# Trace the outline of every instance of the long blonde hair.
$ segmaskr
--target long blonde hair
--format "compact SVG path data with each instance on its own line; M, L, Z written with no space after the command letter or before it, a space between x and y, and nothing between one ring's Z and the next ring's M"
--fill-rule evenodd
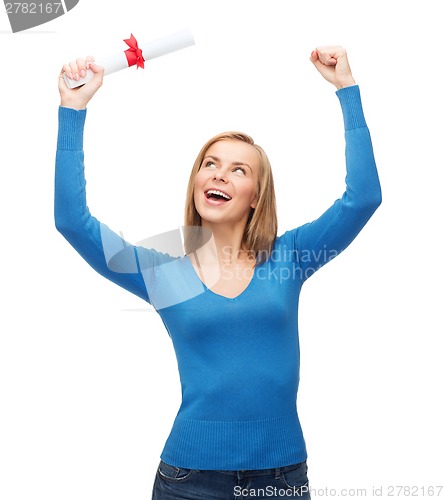
M255 209L252 208L247 221L242 241L242 248L256 258L256 265L261 263L267 259L271 252L273 244L277 234L277 215L274 185L271 167L268 157L262 148L256 144L250 136L241 132L230 131L219 134L210 139L202 148L195 161L190 176L187 191L185 207L185 223L184 240L185 252L189 254L201 246L201 233L198 231L188 230L202 225L202 221L194 202L194 187L196 174L200 169L207 151L214 143L224 140L237 140L252 145L258 153L259 159L258 184L258 200Z

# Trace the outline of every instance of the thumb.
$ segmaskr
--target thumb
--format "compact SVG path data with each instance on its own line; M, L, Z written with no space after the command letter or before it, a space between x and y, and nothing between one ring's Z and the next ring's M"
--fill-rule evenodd
M86 65L87 67L87 68L91 69L94 73L99 73L104 71L104 67L103 66L99 66L96 62L92 61L88 61Z
M313 64L314 63L319 60L319 58L318 54L316 50L311 51L310 60Z
M93 61L89 61L86 66L96 75L102 76L103 78L104 71L104 67L99 65Z
M320 71L322 70L323 64L320 59L317 51L315 50L313 51L312 51L310 56L310 60L319 72Z
M93 77L90 83L92 83L97 86L101 86L103 81L104 73L104 67L100 66L93 61L89 61L86 66L89 69L94 73Z

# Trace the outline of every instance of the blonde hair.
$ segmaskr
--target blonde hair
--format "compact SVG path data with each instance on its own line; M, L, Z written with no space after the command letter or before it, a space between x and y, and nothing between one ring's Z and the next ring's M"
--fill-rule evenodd
M194 202L194 187L196 174L200 169L207 151L214 143L224 140L235 140L244 142L253 146L257 151L259 158L258 183L258 200L255 209L252 208L247 221L242 241L242 247L256 258L256 265L261 263L267 259L271 252L273 244L277 234L277 222L276 203L274 185L271 167L268 157L262 148L256 144L250 136L241 132L224 132L213 137L203 146L194 163L190 176L187 191L185 207L185 223L184 240L185 252L189 254L201 246L201 232L191 230L197 226L202 226L202 221Z

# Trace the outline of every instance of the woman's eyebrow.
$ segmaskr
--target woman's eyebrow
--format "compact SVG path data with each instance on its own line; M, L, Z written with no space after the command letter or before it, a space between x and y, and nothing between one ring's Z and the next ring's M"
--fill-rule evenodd
M235 161L231 163L231 165L236 166L247 166L252 172L252 169L250 165L246 163L238 161ZM221 162L220 158L210 155L206 157L205 157L203 161L207 159L212 159L219 163Z

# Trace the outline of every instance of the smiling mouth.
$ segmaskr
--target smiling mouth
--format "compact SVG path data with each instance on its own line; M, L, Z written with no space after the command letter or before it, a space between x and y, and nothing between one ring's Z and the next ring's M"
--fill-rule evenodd
M226 202L231 200L232 198L227 194L219 190L214 189L210 189L205 192L205 195L207 199L211 199L217 201L221 201Z

